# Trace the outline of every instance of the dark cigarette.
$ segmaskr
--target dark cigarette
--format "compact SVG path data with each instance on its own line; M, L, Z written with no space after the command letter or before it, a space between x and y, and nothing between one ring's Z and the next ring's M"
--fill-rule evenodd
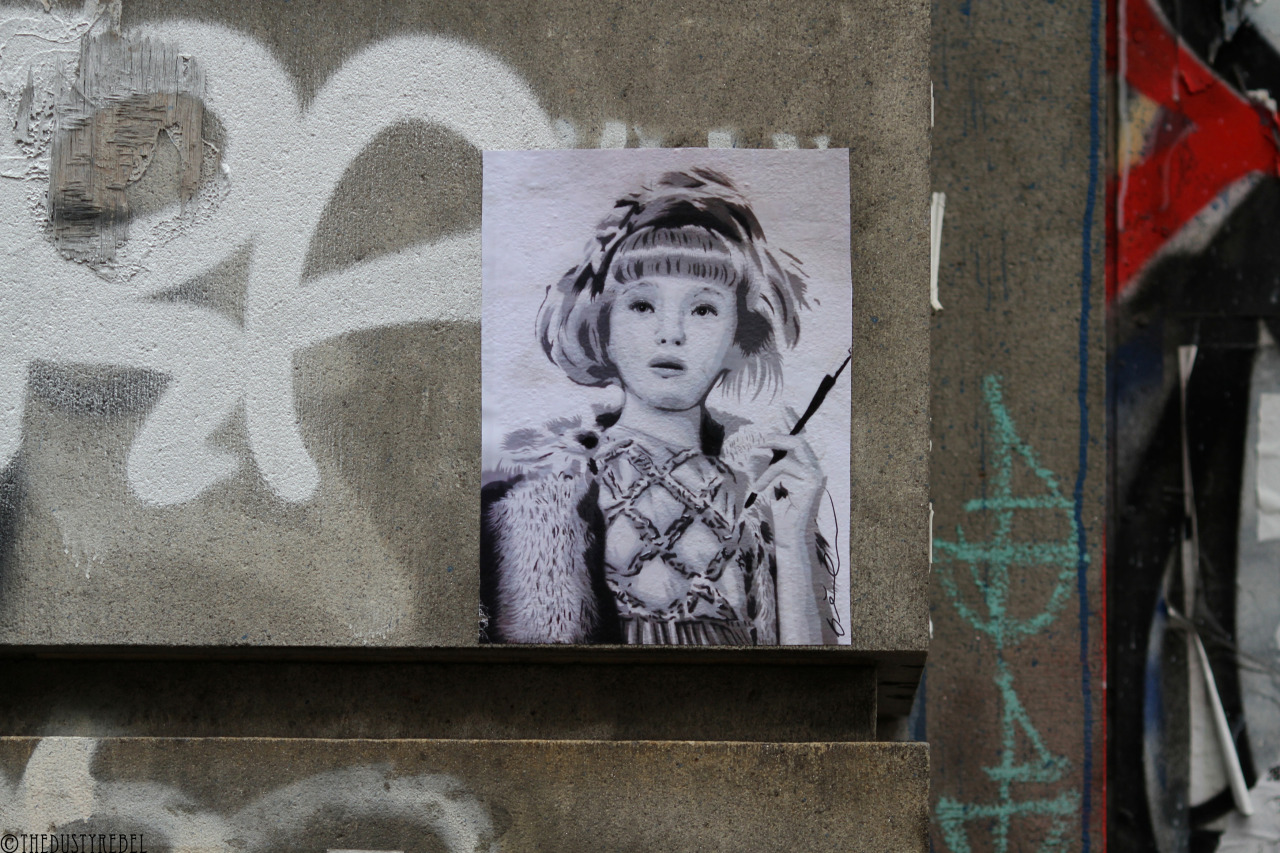
M836 371L823 377L816 392L805 411L790 431L789 435L794 436L801 432L809 420L817 411L842 372L851 360L851 347L849 354ZM770 462L765 470L778 462L788 454L785 450L775 449ZM751 507L757 498L757 494L753 492L747 496L743 506L744 509Z

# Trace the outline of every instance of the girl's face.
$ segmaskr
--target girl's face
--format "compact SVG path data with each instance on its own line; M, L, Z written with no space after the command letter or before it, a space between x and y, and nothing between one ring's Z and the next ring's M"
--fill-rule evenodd
M610 312L608 354L619 373L625 393L656 409L682 412L701 404L726 367L736 330L737 320L736 294L732 288L699 279L680 276L650 277L621 286Z

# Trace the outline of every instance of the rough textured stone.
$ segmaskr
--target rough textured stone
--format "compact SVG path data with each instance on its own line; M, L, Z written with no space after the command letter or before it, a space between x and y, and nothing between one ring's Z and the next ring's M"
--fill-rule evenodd
M0 832L140 833L146 850L311 850L488 851L493 850L616 851L895 851L927 851L927 747L913 744L707 744L640 742L603 743L527 741L144 739L0 739L0 789L9 794L0 808Z

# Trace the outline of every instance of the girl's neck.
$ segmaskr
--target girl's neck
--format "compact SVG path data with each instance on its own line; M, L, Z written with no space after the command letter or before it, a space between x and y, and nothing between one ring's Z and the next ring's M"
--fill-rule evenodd
M701 434L704 409L701 405L685 410L673 411L654 408L628 395L617 423L618 427L647 435L660 441L673 448L701 447Z

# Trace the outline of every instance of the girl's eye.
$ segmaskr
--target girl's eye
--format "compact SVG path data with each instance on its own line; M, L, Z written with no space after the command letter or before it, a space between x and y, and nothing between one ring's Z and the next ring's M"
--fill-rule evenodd
M638 313L650 313L655 310L650 302L643 300L638 300L629 304L629 309Z
M711 316L718 316L718 311L714 306L707 304L702 304L695 307L692 312L696 316L702 317Z

